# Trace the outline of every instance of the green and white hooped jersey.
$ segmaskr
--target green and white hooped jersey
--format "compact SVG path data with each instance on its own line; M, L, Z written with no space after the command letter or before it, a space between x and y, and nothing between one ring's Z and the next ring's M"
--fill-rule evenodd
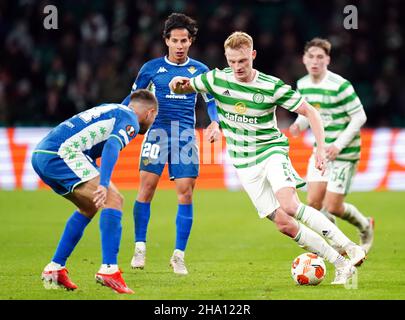
M267 75L256 70L254 81L247 83L243 83L236 80L231 69L227 68L222 70L215 69L191 79L190 83L197 93L211 93L216 101L220 124L227 142L227 149L233 164L237 168L244 168L255 165L268 158L271 154L278 153L288 155L289 145L288 140L277 127L277 122L275 113L276 107L280 106L290 111L294 111L302 104L304 100L299 93L293 90L281 80L275 77Z
M309 74L297 81L297 89L306 100L312 105L319 110L323 122L325 133L325 142L327 145L333 143L348 126L351 120L351 115L359 111L363 108L362 104L350 82L338 75L328 70L325 77L321 82L316 84L312 82ZM360 151L361 143L359 131L353 139L338 155L337 160L350 161L358 161L360 158Z

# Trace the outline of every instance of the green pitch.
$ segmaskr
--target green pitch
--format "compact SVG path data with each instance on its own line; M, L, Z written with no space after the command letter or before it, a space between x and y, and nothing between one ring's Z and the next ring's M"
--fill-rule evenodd
M405 274L403 270L405 262L405 238L404 193L387 192L357 193L351 194L348 199L366 213L374 216L376 221L375 244L364 265L359 269L358 288L350 290L330 284L334 276L334 268L328 263L326 279L317 287L300 287L295 285L289 273L292 259L303 252L293 241L277 232L273 224L267 220L260 220L245 192L209 191L197 190L195 194L195 219L186 255L186 262L191 275L184 277L173 274L168 265L174 244L175 232L176 196L173 191L158 191L152 204L152 213L148 235L148 248L146 269L142 271L132 271L129 265L133 250L132 203L136 192L123 192L126 200L123 224L123 232L119 260L127 285L136 291L135 295L117 295L110 290L96 284L94 278L101 262L101 251L97 217L89 226L67 265L72 279L80 288L74 292L59 290L45 290L40 280L41 271L51 258L67 219L74 210L73 205L50 191L24 192L0 192L0 299L188 299L405 299ZM356 230L344 221L339 221L339 225L353 240L358 241Z

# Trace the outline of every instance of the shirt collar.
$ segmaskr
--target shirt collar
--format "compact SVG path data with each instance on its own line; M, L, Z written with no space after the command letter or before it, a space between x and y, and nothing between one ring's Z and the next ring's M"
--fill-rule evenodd
M169 60L166 55L164 58L166 63L174 66L184 66L188 64L190 60L190 59L188 56L185 62L181 64L174 63L170 61Z

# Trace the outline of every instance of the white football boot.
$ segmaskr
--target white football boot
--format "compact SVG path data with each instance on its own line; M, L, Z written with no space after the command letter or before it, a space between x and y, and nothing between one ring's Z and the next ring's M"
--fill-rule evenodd
M188 271L185 265L184 256L184 251L183 251L176 249L173 254L170 260L170 265L173 269L174 273L181 275L187 275L188 273Z
M374 235L374 219L371 217L368 218L369 223L368 227L364 230L360 232L360 246L364 249L366 253L368 253L373 243Z
M336 285L344 285L349 282L353 275L357 272L355 267L354 267L350 261L346 260L345 259L345 263L340 267L336 267L335 274L335 278L331 284Z
M146 255L146 247L145 242L136 242L135 244L135 248L134 255L131 261L131 267L134 269L144 269L145 265Z
M364 261L366 258L366 253L363 248L353 243L351 243L345 247L345 250L349 258L352 265L356 267L361 265Z

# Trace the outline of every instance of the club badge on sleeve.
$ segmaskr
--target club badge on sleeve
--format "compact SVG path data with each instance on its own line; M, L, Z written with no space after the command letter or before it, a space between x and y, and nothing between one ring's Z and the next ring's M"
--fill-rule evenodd
M128 135L128 136L133 137L135 136L135 128L133 126L129 125L126 126L126 131Z

